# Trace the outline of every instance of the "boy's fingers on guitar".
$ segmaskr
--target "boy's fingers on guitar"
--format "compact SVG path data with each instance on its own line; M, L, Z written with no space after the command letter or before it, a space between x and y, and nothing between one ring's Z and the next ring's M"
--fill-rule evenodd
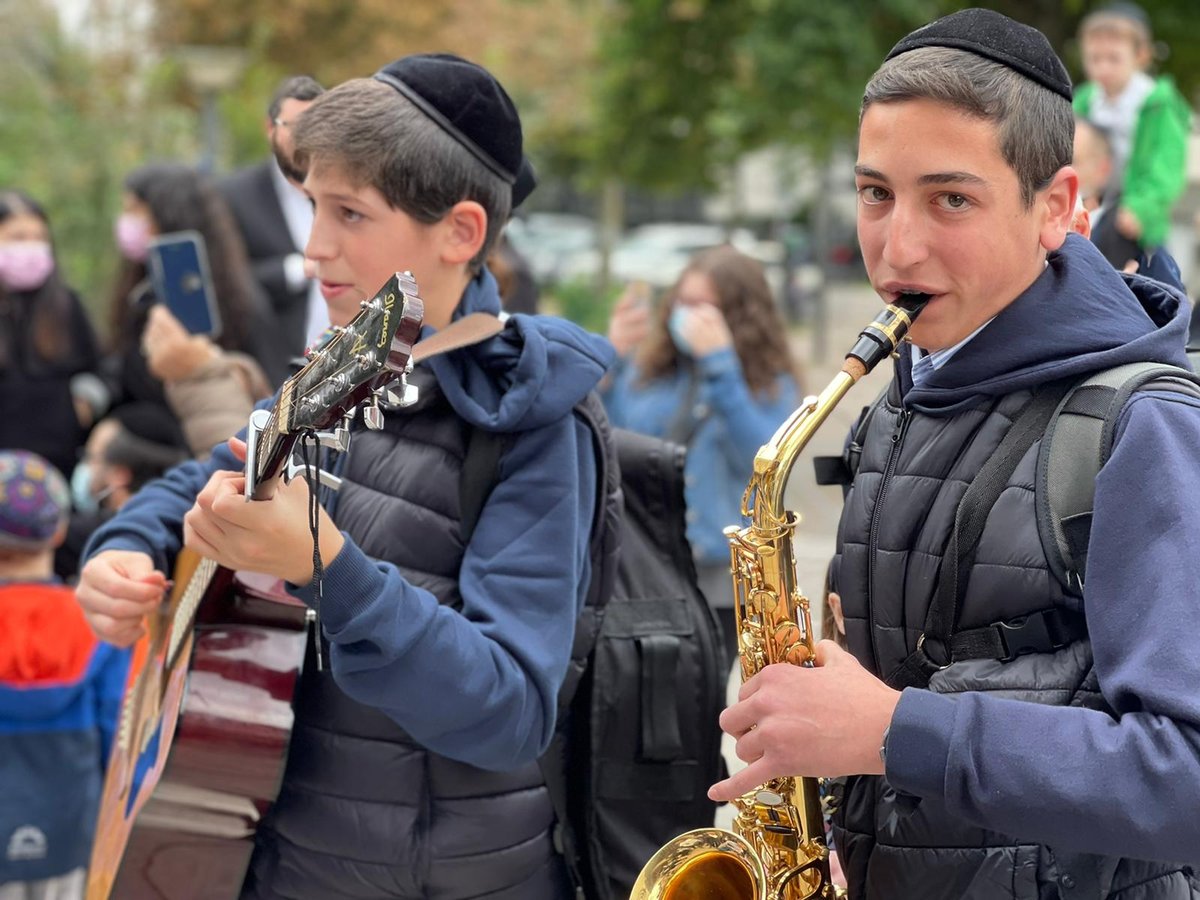
M194 509L185 515L183 532L184 546L204 557L224 564L224 556L218 545L221 541L224 532L212 521L210 516Z
M81 602L93 598L111 598L117 600L124 600L144 605L154 605L162 600L165 579L146 578L149 573L132 576L107 561L97 557L84 568L76 593Z
M133 623L123 619L116 619L106 615L94 613L87 613L86 617L94 633L103 640L118 647L128 647L137 641L145 631L144 627L140 624L142 618Z
M206 484L196 496L195 505L200 508L206 510L210 509L213 502L217 497L230 492L243 493L244 475L239 472L221 470L212 474Z
M82 586L77 592L77 600L88 615L100 615L119 621L140 621L144 616L155 612L162 603L163 596L160 591L150 600L121 598L95 591L86 590Z

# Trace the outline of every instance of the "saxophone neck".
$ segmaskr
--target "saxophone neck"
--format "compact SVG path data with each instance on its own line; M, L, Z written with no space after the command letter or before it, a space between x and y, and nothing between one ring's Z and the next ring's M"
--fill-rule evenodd
M743 499L743 515L751 516L757 525L762 516L764 526L768 522L783 522L785 515L783 496L790 473L801 452L846 393L865 372L855 358L848 358L845 365L819 395L807 397L776 432L768 442L759 449L754 461L754 472Z

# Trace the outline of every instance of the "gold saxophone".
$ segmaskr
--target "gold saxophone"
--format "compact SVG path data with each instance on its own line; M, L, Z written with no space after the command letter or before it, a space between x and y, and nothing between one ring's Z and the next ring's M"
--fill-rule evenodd
M797 457L848 390L883 359L891 355L930 297L917 293L887 307L861 333L839 373L819 396L807 398L756 455L753 474L742 500L742 513L751 519L751 526L724 530L730 541L741 668L744 681L774 662L813 666L814 648L809 600L797 589L792 539L797 520L783 505L785 484ZM629 900L831 900L844 894L832 885L817 778L784 777L775 779L733 801L736 811L732 832L716 828L695 829L670 841L649 860L636 881Z

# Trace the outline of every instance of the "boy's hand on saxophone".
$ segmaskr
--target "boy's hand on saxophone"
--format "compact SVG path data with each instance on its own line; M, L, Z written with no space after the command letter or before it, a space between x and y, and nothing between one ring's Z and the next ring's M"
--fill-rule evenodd
M736 753L748 766L711 787L708 794L713 801L730 801L777 777L832 777L855 774L883 774L884 767L880 752L884 735L901 695L871 674L851 655L831 641L823 640L816 645L816 667L777 664L766 667L741 686L738 701L719 716L722 729L736 739Z

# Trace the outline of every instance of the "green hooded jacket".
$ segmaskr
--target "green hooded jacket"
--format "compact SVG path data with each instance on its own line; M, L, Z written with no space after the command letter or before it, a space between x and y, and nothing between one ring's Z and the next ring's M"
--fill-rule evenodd
M1171 207L1184 190L1186 177L1187 144L1191 120L1191 109L1168 75L1156 79L1154 88L1140 107L1132 138L1130 153L1123 176L1121 206L1130 210L1143 226L1139 243L1145 248L1159 247L1164 243L1169 228ZM1076 89L1073 103L1076 114L1087 119L1098 88L1094 82L1087 82Z

